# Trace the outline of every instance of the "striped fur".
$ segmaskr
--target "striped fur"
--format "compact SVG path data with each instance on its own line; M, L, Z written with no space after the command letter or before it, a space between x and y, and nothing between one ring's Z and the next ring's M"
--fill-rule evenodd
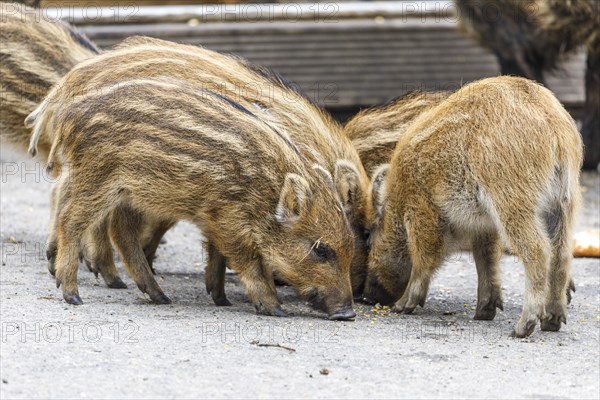
M199 227L219 257L226 259L239 276L255 306L269 314L282 315L271 276L274 270L297 289L298 293L335 319L353 317L349 269L353 253L352 234L338 197L332 189L331 179L304 157L286 133L272 126L243 105L197 84L171 76L121 79L121 74L113 74L113 80L100 84L86 73L95 63L104 64L101 57L72 70L58 85L83 89L79 95L53 90L35 121L36 126L55 134L49 163L55 169L68 169L69 184L62 188L58 199L56 276L66 300L74 304L80 303L76 281L78 252L83 234L102 222L113 212L111 233L129 271L142 291L159 303L167 300L149 271L143 252L136 239L143 224L142 213L164 221L189 220Z
M98 59L78 66L77 71L83 83L92 87L102 82L109 81L118 75L122 80L140 76L161 78L168 80L175 77L212 91L235 101L255 113L282 132L286 132L304 156L312 162L322 166L334 177L334 184L337 188L354 231L355 255L351 269L353 286L360 293L366 272L367 250L364 235L366 194L368 186L368 178L361 164L358 154L350 141L343 133L340 126L296 89L290 86L284 79L265 69L253 66L245 60L211 51L200 47L176 44L157 39L134 37L126 40L114 50L106 53ZM221 284L224 269L213 270L210 261L206 270L207 288L217 303L227 304ZM78 82L68 82L69 91L79 92Z
M503 308L498 269L502 242L525 264L526 288L522 315L515 328L517 337L529 336L540 318L543 330L558 330L566 315L574 216L580 202L579 173L583 156L582 142L573 119L549 90L529 80L512 77L498 77L485 79L466 85L435 107L417 117L400 139L392 157L390 165L379 168L374 176L369 215L373 225L369 269L365 292L367 299L388 303L396 301L395 310L409 314L419 305L424 306L430 281L448 253L460 247L464 239L471 243L479 277L476 319L494 319L497 307Z
M41 0L20 0L14 1L2 0L2 2L9 3L21 3L28 6L33 7L39 7Z
M393 152L400 137L416 117L438 104L449 96L451 92L421 92L415 91L406 94L382 106L373 107L359 112L344 125L344 133L350 138L360 157L362 164L370 176L378 166L389 163Z
M40 10L32 9L16 3L0 3L0 138L3 144L7 144L25 152L30 139L31 130L25 127L23 121L37 106L55 83L59 81L74 65L99 53L98 49L86 37L71 26L60 21L48 20ZM51 143L47 137L40 137L38 146L42 157L47 158Z

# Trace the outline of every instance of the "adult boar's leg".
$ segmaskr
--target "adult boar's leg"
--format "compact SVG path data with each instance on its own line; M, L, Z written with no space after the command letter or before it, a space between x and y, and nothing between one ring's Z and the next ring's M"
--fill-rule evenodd
M583 142L585 146L584 169L594 169L598 168L600 161L600 35L599 35L589 47L587 57L587 66L585 78L585 84L586 96L584 109L585 113L581 131Z

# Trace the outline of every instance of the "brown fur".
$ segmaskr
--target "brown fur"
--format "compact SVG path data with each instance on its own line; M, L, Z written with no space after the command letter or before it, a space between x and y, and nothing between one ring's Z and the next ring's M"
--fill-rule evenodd
M544 84L544 72L555 69L560 60L582 46L587 46L587 65L585 81L586 91L583 125L581 131L585 146L584 169L596 169L600 161L600 94L600 0L456 0L460 13L462 30L486 47L493 51L499 62L502 74L526 77Z
M2 2L9 3L21 3L31 7L39 7L41 0L20 0L12 1L2 0Z
M55 135L48 165L55 170L68 168L69 184L62 187L58 197L56 278L66 301L73 304L81 304L77 286L77 257L83 235L103 223L112 211L111 233L129 271L139 288L159 303L168 301L151 274L138 239L145 214L163 221L189 220L196 224L221 256L226 258L245 286L252 303L266 314L283 315L271 277L274 270L317 308L325 311L333 318L353 318L349 269L353 255L352 234L330 177L303 156L287 134L272 127L242 105L187 80L150 78L120 80L122 74L113 74L114 79L103 84L90 79L86 72L96 63L104 65L100 57L68 73L57 87L86 89L79 96L53 90L36 113L35 128Z
M24 125L24 120L39 104L58 81L75 65L100 53L94 44L86 37L68 24L58 20L47 19L43 11L12 3L0 3L0 41L2 49L0 68L0 88L3 97L0 103L0 139L3 145L8 145L20 151L26 151L31 137L31 129ZM83 247L81 255L94 273L102 272L102 276L109 287L116 288L127 287L119 276L112 260L112 249L107 251L91 244L95 238L91 236L85 241L90 243ZM48 135L42 135L38 138L36 152L42 159L47 160L52 141ZM51 233L47 250L50 261L50 271L54 272L53 255L56 247ZM56 196L61 187L69 182L65 180L52 189L52 197ZM110 262L101 261L100 256L110 258ZM145 243L151 242L152 238L145 237ZM51 198L51 204L55 204L57 199ZM55 221L52 214L51 224ZM109 247L111 241L106 239Z
M415 119L423 113L435 107L450 96L451 92L411 92L398 98L383 106L369 108L360 112L344 126L344 131L352 140L359 153L366 170L372 175L378 175L379 181L372 182L374 186L380 185L384 174L376 174L377 169L385 164L389 164L396 145L400 138L407 130ZM460 245L462 251L472 251L472 243L465 239ZM567 294L568 301L571 301L571 292L575 287L572 279ZM483 313L478 313L478 318L484 317ZM487 279L484 275L482 279Z
M354 256L351 270L351 280L355 294L360 294L365 280L368 251L364 235L365 229L365 208L368 184L368 177L361 163L358 153L339 125L327 114L283 78L268 69L253 65L244 59L218 53L196 46L179 45L161 40L144 37L132 37L119 44L118 49L139 61L152 60L156 65L146 70L145 74L163 74L168 71L233 99L260 113L271 124L281 130L287 132L294 143L298 144L301 152L313 162L322 166L332 175L354 233ZM221 299L225 297L220 283L225 268L212 269L213 263L209 263L206 272L207 288ZM124 65L122 73L138 73ZM171 62L176 59L181 64L176 65Z
M383 106L374 107L363 110L350 119L344 126L344 132L351 140L358 152L363 165L370 176L378 166L389 163L393 152L400 137L410 125L414 119L424 112L437 105L449 96L451 92L422 92L416 91L407 93Z
M81 66L80 71L84 86L92 87L98 82L108 81L118 74L122 80L139 76L168 78L174 76L231 98L259 115L277 129L287 132L293 142L297 144L303 155L313 162L323 166L334 178L334 182L354 231L355 253L351 270L353 285L359 293L366 274L367 250L363 235L365 220L364 213L368 180L356 151L339 126L326 114L280 77L268 70L253 66L244 60L210 51L199 47L182 45L149 38L135 37L126 40L115 50L104 55L100 62ZM225 297L223 285L224 264L209 262L206 271L207 288L217 304L229 304ZM69 82L70 91L77 93L85 88L78 83ZM148 224L157 225L165 222L147 220ZM111 265L109 259L98 265ZM143 74L139 72L143 65Z
M582 143L574 122L550 91L526 79L509 77L488 78L465 86L436 107L418 117L401 138L388 169L384 166L375 173L369 213L373 221L372 244L365 295L375 301L396 302L395 310L409 314L418 305L424 305L431 277L440 266L446 254L466 239L472 241L479 280L476 318L491 319L502 302L498 271L502 241L525 263L526 289L523 311L514 331L519 338L529 335L540 317L543 330L558 330L566 318L567 290L570 271L573 219L580 200L579 171L582 161Z
M66 23L47 19L40 10L32 9L16 3L0 3L0 42L1 46L0 65L0 138L3 144L9 144L22 151L26 151L32 131L25 127L23 121L37 106L55 83L59 81L74 65L99 53L98 49L82 34ZM39 141L39 150L43 159L47 158L51 143L44 135Z

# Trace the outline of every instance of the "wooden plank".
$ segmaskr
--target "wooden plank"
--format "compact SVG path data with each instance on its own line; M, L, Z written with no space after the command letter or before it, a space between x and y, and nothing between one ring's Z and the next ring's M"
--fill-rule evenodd
M97 24L112 24L125 22L130 24L143 23L185 23L192 19L203 23L212 22L271 22L275 21L294 22L311 20L333 23L355 19L377 19L382 22L389 18L406 20L413 19L422 21L429 20L444 20L456 22L457 10L453 0L439 0L435 2L422 1L418 2L412 1L334 2L311 3L307 2L292 2L255 4L250 2L239 4L179 5L166 7L156 6L142 6L141 2L129 1L111 2L114 6L102 8L101 2L74 1L66 2L68 9L60 8L60 2L53 2L56 6L46 9L47 14L56 16L55 11L76 25ZM51 2L47 1L49 7Z
M499 69L494 56L457 32L456 20L451 1L425 2L426 6L414 8L415 2L398 2L336 3L336 15L325 14L322 5L298 4L302 17L294 19L284 12L284 5L218 6L139 7L139 12L123 23L115 24L114 14L101 12L101 17L96 19L86 18L83 11L70 10L69 19L83 23L80 28L102 47L110 47L130 35L147 35L179 42L201 45L217 51L237 54L257 63L271 67L299 85L318 102L329 107L341 109L350 109L380 103L414 89L455 89L470 81L499 74ZM584 54L579 54L563 63L563 68L548 78L549 85L563 102L576 105L583 102ZM162 23L160 12L166 17ZM230 23L229 19L242 22Z
M196 5L201 4L230 3L242 3L245 1L233 0L94 0L93 2L94 6L103 7L124 7L130 5L142 6L159 5ZM64 7L75 7L84 8L92 3L88 0L43 0L39 3L41 7L63 8Z

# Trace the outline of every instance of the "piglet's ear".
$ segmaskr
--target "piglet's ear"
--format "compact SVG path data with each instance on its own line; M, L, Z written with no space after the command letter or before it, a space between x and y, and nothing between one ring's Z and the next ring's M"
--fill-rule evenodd
M312 167L321 177L329 189L334 190L334 186L333 179L329 171L328 171L324 168L318 164L314 164Z
M275 216L278 222L287 225L291 225L295 224L302 214L307 208L312 195L308 182L304 178L297 174L292 173L288 173L285 178Z
M360 201L361 195L360 176L357 167L352 162L345 160L340 160L336 161L334 179L336 189L346 213L351 213Z
M374 172L372 176L372 182L369 190L370 192L371 200L375 214L376 219L379 220L383 217L387 193L387 189L386 180L389 169L389 164L385 164L378 167Z

